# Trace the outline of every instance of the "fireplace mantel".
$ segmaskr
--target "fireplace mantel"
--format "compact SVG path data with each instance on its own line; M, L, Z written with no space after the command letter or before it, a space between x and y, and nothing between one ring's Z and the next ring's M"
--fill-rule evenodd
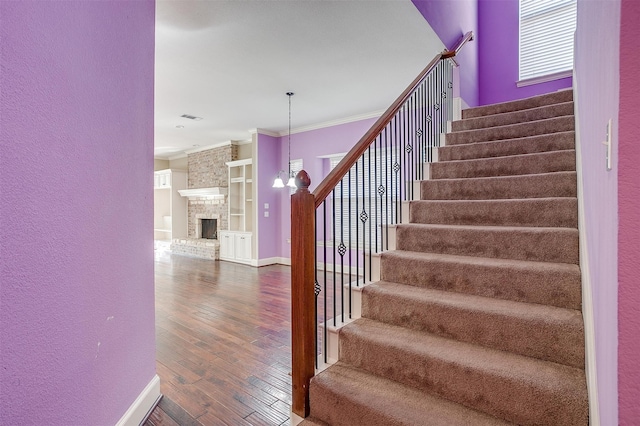
M212 199L224 199L225 195L229 192L227 187L210 187L208 188L203 188L189 189L179 190L180 195L184 197L188 197L190 200L197 199L207 198Z

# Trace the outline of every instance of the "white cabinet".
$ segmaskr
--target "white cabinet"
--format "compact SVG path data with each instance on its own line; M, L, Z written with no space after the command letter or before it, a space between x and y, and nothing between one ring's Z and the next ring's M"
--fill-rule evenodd
M252 235L250 232L230 231L219 231L218 236L220 243L220 259L230 261L249 264L252 258L251 254L252 250Z
M187 200L179 195L178 190L186 189L187 185L187 173L183 170L167 169L154 172L154 239L161 241L171 241L172 238L182 238L187 236Z

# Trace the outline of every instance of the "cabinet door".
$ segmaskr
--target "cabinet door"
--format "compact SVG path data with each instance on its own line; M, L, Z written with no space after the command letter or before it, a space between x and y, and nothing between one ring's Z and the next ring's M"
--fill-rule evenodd
M220 244L220 257L229 259L234 258L234 235L232 234L219 232Z
M251 260L251 234L236 234L235 243L235 255L236 259L241 260Z

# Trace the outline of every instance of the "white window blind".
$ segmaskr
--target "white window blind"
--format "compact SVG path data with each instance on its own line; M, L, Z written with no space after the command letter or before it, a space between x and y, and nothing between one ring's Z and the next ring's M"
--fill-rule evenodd
M294 177L303 169L303 160L301 159L296 159L294 160L290 160L291 175ZM295 187L289 187L290 193L290 195L294 194L297 190L297 188ZM286 184L288 180L288 176L286 180L285 179L285 184Z
M576 26L576 0L520 0L520 28L519 51L519 80L525 80L545 76L571 70L573 66L573 39Z
M393 171L384 169L388 156L395 156L393 150L377 152L377 159L372 155L369 162L369 154L365 154L364 161L358 160L357 175L355 166L351 167L351 172L342 179L342 185L337 185L332 199L336 209L335 224L336 238L339 242L343 236L344 243L348 244L347 238L351 237L351 246L355 245L356 237L361 244L369 244L369 241L380 241L380 226L383 221L391 222L391 218L395 216L394 203L380 203L380 196L377 188L382 185L386 192L398 186L398 177ZM343 156L329 157L331 171L342 160ZM367 219L365 223L361 221L361 214L365 210Z

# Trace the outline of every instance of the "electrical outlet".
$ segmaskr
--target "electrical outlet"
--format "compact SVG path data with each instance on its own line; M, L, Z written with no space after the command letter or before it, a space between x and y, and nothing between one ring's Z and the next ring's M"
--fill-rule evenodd
M264 211L264 217L269 217L269 211Z
M268 210L270 206L269 207L269 203L264 203L264 209Z

